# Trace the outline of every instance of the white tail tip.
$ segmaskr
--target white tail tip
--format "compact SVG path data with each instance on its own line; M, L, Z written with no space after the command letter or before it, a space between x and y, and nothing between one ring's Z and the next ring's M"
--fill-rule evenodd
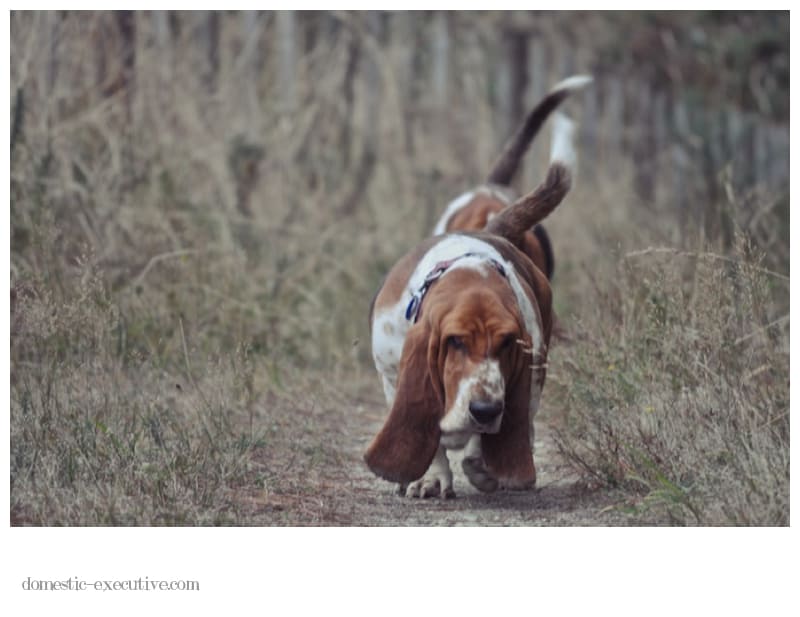
M584 87L593 81L593 77L589 75L574 75L563 80L557 84L551 89L551 93L563 90L576 91Z
M557 112L553 115L553 129L551 147L551 163L555 162L559 162L563 164L569 169L574 171L576 164L576 155L573 143L573 137L575 128L575 124L563 113Z

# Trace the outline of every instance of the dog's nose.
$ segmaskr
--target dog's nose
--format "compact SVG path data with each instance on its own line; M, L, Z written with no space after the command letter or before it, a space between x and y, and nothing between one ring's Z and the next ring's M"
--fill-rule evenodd
M469 411L474 420L479 424L485 425L491 423L502 413L504 405L502 400L490 400L488 401L474 400L469 402Z

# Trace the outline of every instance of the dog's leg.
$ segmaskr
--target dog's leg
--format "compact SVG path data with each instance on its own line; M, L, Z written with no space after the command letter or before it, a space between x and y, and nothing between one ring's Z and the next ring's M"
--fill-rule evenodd
M465 448L464 455L462 462L462 468L470 483L476 488L484 492L491 492L496 490L498 486L497 480L490 475L483 460L481 449L481 436L478 434L471 436Z
M453 477L450 469L445 447L440 444L432 462L428 470L422 479L409 483L404 494L408 497L423 498L440 496L445 499L455 497L453 486Z

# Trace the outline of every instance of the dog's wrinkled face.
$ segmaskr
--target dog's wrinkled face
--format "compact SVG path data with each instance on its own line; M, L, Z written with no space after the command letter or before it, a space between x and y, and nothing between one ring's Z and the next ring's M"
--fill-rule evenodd
M506 379L512 372L523 337L522 323L511 288L506 280L489 265L484 264L471 268L462 268L449 273L430 290L434 307L430 318L438 323L436 365L430 368L440 374L445 414L440 423L443 446L451 448L462 448L471 435L477 433L497 433L500 429L505 408Z

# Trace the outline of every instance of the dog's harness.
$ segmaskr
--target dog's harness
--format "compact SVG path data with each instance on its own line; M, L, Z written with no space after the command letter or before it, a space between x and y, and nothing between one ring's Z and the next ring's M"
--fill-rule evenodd
M405 318L413 323L417 322L420 313L422 301L432 284L443 276L450 267L456 262L464 258L471 257L478 257L487 262L497 270L503 277L507 278L505 267L495 259L483 253L469 252L454 258L438 262L425 278L423 283L413 295L406 309Z

